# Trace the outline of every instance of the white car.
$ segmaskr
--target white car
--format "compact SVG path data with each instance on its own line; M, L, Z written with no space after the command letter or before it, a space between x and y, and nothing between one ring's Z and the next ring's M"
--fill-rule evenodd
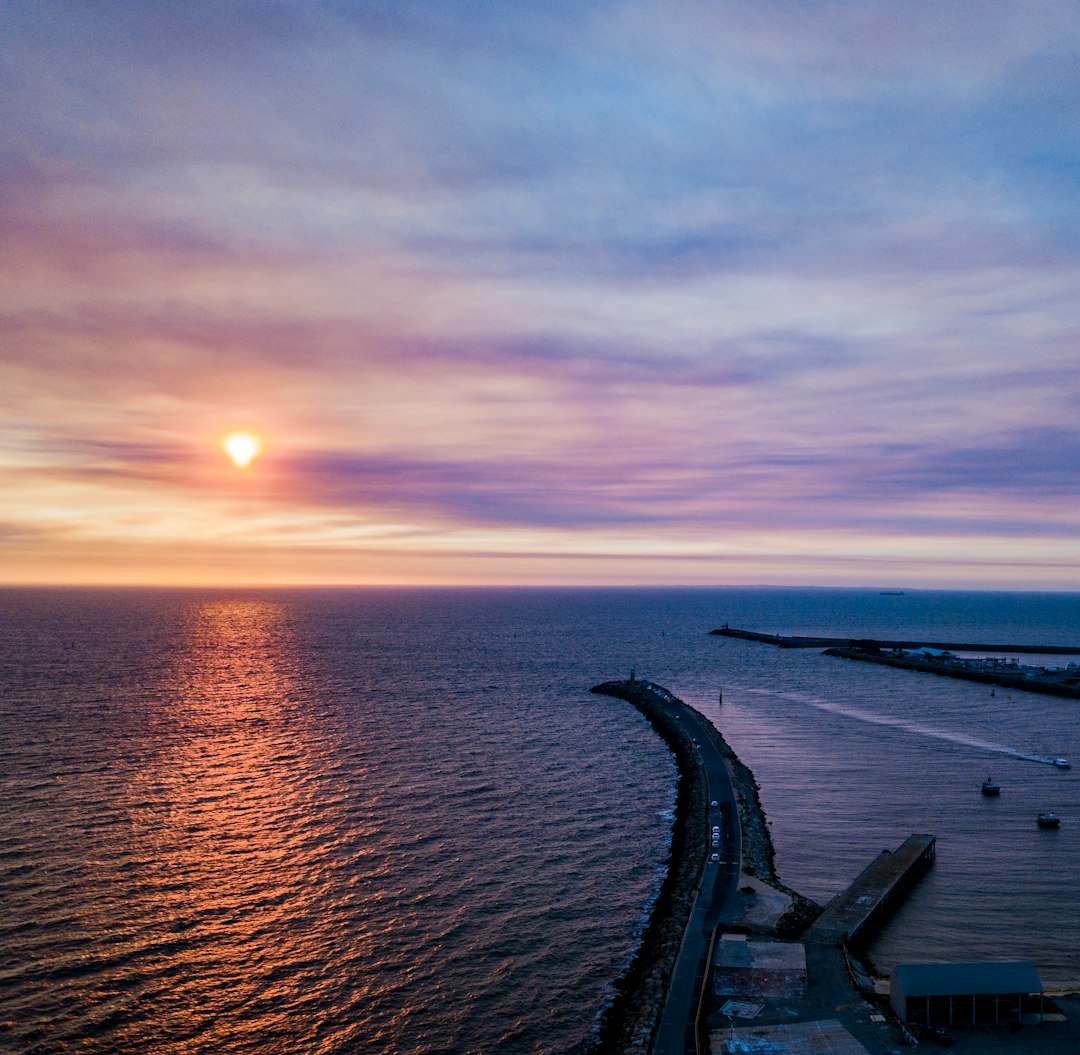
M715 863L720 862L720 857L719 853L713 853L711 856L711 861Z

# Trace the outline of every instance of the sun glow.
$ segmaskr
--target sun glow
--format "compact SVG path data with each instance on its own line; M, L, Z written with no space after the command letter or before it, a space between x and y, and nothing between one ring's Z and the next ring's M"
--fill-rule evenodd
M237 468L244 469L248 468L257 456L261 453L263 445L261 439L252 433L244 432L233 432L223 438L221 446L227 455Z

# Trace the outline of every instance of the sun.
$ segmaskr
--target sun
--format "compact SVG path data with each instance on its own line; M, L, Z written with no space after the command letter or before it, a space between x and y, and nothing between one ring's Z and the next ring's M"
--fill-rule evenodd
M261 453L263 446L262 440L257 436L248 432L234 432L225 436L221 443L222 448L237 468L244 469L248 468L257 456Z

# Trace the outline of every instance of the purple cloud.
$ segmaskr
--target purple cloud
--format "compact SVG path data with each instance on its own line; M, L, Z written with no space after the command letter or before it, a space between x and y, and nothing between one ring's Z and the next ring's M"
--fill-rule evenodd
M964 7L710 2L520 5L221 3L198 13L160 2L104 7L19 0L6 6L0 68L8 118L0 151L0 463L13 530L52 537L51 511L125 509L136 493L208 510L227 493L208 468L216 435L242 418L275 436L261 476L260 515L289 517L290 538L314 542L327 518L366 524L407 522L416 536L449 530L546 539L593 554L610 544L670 555L725 540L823 538L850 531L885 560L909 538L988 539L1021 564L1040 559L1028 540L1075 537L1080 253L1079 13L1073 4L996 2Z

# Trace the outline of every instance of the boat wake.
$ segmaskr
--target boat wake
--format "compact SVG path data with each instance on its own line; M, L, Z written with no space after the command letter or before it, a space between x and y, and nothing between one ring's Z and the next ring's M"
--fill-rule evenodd
M987 752L1053 766L1058 764L1057 760L1024 752L1013 747L981 739L959 731L943 729L898 716L876 714L858 708L798 692L772 692L768 690L743 690L757 694L776 696L812 706L818 709L876 725L895 727L917 735L959 744Z

